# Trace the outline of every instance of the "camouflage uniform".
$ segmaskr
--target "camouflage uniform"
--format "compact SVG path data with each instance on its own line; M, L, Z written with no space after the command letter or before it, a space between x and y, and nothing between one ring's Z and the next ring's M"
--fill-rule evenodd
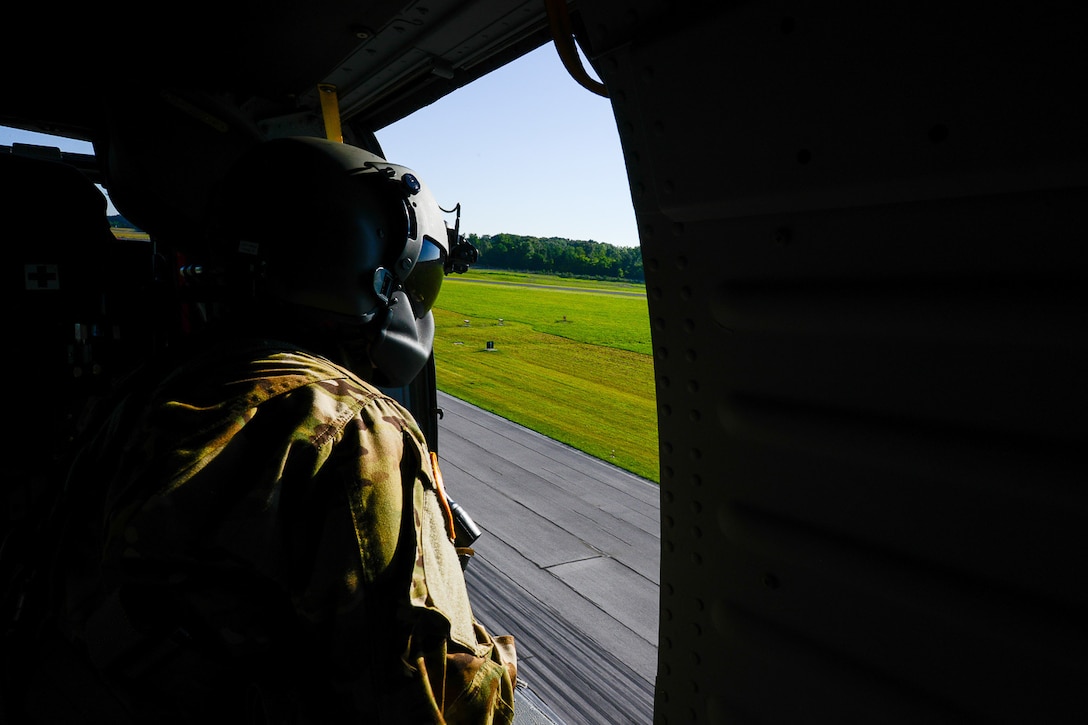
M264 343L213 348L114 405L94 440L76 463L69 487L95 480L109 483L84 498L84 530L71 530L73 565L67 583L69 638L79 643L130 709L157 722L186 722L210 712L245 723L259 710L275 722L511 723L516 669L512 637L491 637L473 618L458 557L451 540L425 439L411 415L399 404L336 364L281 344Z

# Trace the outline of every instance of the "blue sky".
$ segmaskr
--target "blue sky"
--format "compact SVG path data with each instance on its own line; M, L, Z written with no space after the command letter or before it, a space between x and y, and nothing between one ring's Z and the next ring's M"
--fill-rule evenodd
M621 246L638 246L638 235L617 131L609 100L585 89L568 75L554 47L549 43L377 133L388 160L411 168L428 184L442 207L449 209L461 203L461 232L481 235L502 233L596 241ZM18 142L56 144L66 151L91 153L89 144L0 127L0 146Z
M444 209L462 203L462 232L482 234L506 233L596 241L621 246L637 246L638 238L624 162L610 101L585 89L568 75L553 45L546 45L377 133L388 160L413 168L429 185Z

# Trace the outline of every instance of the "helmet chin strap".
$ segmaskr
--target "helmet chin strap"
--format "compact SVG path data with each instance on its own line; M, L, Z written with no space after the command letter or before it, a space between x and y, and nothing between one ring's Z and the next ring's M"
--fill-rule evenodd
M395 386L405 385L414 379L429 359L434 333L434 322L430 311L422 318L416 318L408 297L403 291L398 290L390 294L388 308L373 322L376 331L369 346L368 354L376 372L375 382L380 385Z

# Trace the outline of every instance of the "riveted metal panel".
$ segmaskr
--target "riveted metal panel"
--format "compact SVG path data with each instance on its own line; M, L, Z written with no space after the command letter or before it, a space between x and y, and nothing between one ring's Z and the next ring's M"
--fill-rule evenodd
M662 469L661 628L655 718L656 723L941 722L1083 722L1088 581L1082 559L1088 510L1083 452L1088 425L1088 296L1083 211L1088 204L1088 116L1072 100L1085 81L1084 12L1059 3L1016 5L767 2L699 8L654 3L581 5L595 59L611 93L638 215L653 325Z

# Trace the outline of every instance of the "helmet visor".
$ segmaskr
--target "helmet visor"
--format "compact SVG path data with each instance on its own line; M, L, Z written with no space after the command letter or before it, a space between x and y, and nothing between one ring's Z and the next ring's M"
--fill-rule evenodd
M403 284L404 289L410 300L416 317L421 318L431 309L438 295L445 274L446 250L431 238L425 236L419 254L419 258Z

